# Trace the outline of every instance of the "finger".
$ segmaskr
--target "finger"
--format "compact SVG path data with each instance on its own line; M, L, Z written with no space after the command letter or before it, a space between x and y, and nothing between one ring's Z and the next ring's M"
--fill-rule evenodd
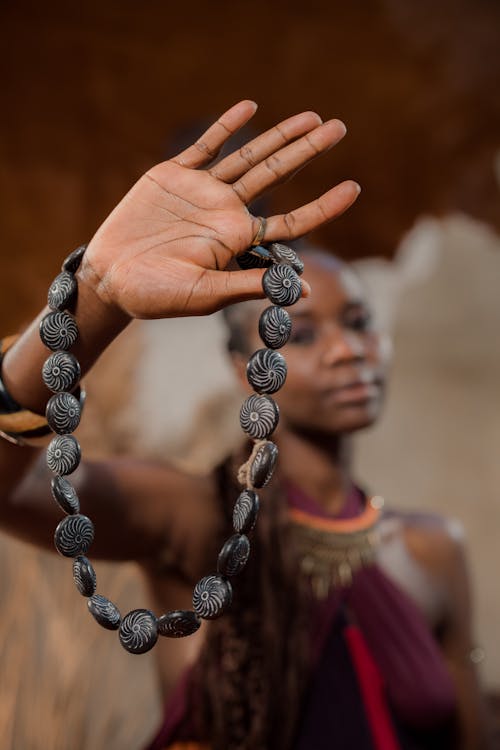
M319 198L286 214L268 217L265 235L265 242L297 238L327 223L340 215L355 202L361 190L360 186L355 181L345 181L324 194Z
M197 294L203 302L205 312L209 311L213 312L229 305L248 300L266 298L262 285L262 278L266 269L252 269L244 271L207 271L197 289ZM311 289L309 285L305 280L301 279L302 289L302 296L306 297L310 295Z
M318 156L328 150L342 139L346 132L345 124L338 120L331 120L317 127L293 143L288 145L274 153L254 167L233 184L233 188L241 200L247 204L254 200L270 187L281 183Z
M212 175L225 182L234 182L250 169L285 145L315 128L322 122L320 116L313 112L303 112L285 120L243 146L238 150L224 158L210 170Z
M250 100L245 100L238 103L225 112L195 143L176 156L171 160L182 166L190 168L196 168L204 166L214 159L225 142L252 118L257 108L257 104Z

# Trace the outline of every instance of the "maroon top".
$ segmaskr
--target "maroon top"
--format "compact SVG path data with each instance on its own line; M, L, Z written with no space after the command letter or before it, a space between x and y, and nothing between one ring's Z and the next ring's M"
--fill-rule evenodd
M400 748L407 750L446 750L454 747L454 722L456 699L453 683L437 644L421 611L413 600L384 574L376 564L356 572L351 587L341 590L334 590L328 599L319 604L312 639L317 644L315 669L306 701L294 750L374 750L381 745L375 743L363 686L367 677L359 674L360 667L351 650L352 642L361 640L362 648L381 677L381 698L386 704ZM176 730L182 721L184 735L186 724L187 674L166 707L164 724L148 750L161 750L177 739ZM289 505L321 517L331 517L311 498L295 487L287 487ZM362 512L366 501L362 492L354 486L338 518L354 517ZM351 632L354 623L359 638Z

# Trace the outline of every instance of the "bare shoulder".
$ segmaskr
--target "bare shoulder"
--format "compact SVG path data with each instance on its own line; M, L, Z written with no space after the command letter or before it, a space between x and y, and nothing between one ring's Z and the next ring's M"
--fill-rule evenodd
M442 516L428 512L398 512L391 513L391 517L399 521L407 548L416 561L430 573L439 577L449 579L462 574L464 569L465 547L465 534L464 527L458 519Z

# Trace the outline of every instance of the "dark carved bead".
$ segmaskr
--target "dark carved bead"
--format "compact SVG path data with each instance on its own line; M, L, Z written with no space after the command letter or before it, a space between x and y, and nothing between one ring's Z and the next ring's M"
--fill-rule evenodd
M78 330L77 325L73 317L64 311L50 312L44 317L40 323L40 336L43 343L50 349L54 351L59 350L69 350L78 338Z
M270 480L275 467L278 455L278 448L274 443L267 441L258 450L251 464L249 472L249 477L251 485L257 488L261 488L266 486Z
M74 274L78 269L81 263L84 254L87 248L87 244L83 244L67 256L63 262L62 267L62 271L66 271Z
M201 579L196 585L193 594L193 607L196 614L203 619L215 619L221 616L231 604L232 598L232 591L231 584L221 576L210 575Z
M247 380L257 393L265 393L270 394L275 392L281 388L285 382L287 371L287 366L285 360L281 354L275 351L268 349L259 349L251 357L247 366Z
M292 248L280 243L271 243L268 248L271 256L274 262L290 265L297 274L301 275L304 270L304 264L297 254Z
M230 577L238 574L245 566L248 560L250 552L250 544L248 538L242 534L236 534L229 538L221 549L218 559L218 565L217 569L219 574L225 576Z
M96 585L96 575L92 565L88 559L84 556L77 556L73 562L73 577L75 584L82 595L86 597L90 597L95 593Z
M81 414L81 407L79 401L71 393L63 392L51 397L47 405L46 412L46 419L51 429L56 433L62 435L73 432L79 425Z
M54 476L51 481L51 488L52 494L55 500L64 512L70 515L78 514L80 511L80 503L76 492L74 488L68 480L61 476Z
M99 625L109 630L117 630L120 625L121 616L119 610L112 602L102 595L96 594L89 598L87 603L89 610Z
M56 548L60 554L66 557L74 557L86 554L92 544L94 537L94 528L90 519L82 514L66 516L58 525L55 531L54 537L54 541Z
M48 297L48 306L55 311L70 308L75 299L77 288L77 283L74 275L66 271L62 271L54 280L49 288Z
M283 306L287 306L292 305L300 299L302 288L301 280L291 266L284 264L277 264L271 266L264 274L262 282L264 292L273 304Z
M151 611L144 609L135 609L124 616L119 628L119 639L123 647L129 652L135 654L147 653L156 643L158 636L157 618Z
M42 379L45 384L52 392L71 391L78 382L81 375L80 365L74 355L68 352L62 351L57 351L48 357L42 368Z
M257 246L237 256L236 259L241 269L262 268L269 267L272 261L269 251L264 246Z
M233 527L236 533L241 533L248 534L254 527L256 522L259 509L259 497L253 490L244 490L237 499L233 511Z
M158 631L161 636L176 638L186 637L196 632L199 628L201 624L200 618L192 610L173 610L161 616L158 621Z
M81 458L81 450L78 441L71 435L58 435L52 439L48 446L46 455L47 465L50 470L56 474L61 475L71 474L79 465Z
M292 322L289 313L284 309L278 306L270 306L264 310L259 319L259 333L261 338L266 346L272 349L277 349L285 345L289 338L292 328Z
M279 408L272 398L265 396L250 395L244 402L240 411L240 423L243 430L253 439L263 439L269 437L275 429L279 420Z

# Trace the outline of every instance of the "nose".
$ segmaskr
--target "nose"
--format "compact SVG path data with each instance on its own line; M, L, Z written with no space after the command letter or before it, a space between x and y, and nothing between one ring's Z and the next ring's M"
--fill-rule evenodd
M356 331L348 330L339 326L335 326L326 339L322 355L322 363L327 366L331 367L339 364L357 362L364 360L366 356L365 344L362 337Z

